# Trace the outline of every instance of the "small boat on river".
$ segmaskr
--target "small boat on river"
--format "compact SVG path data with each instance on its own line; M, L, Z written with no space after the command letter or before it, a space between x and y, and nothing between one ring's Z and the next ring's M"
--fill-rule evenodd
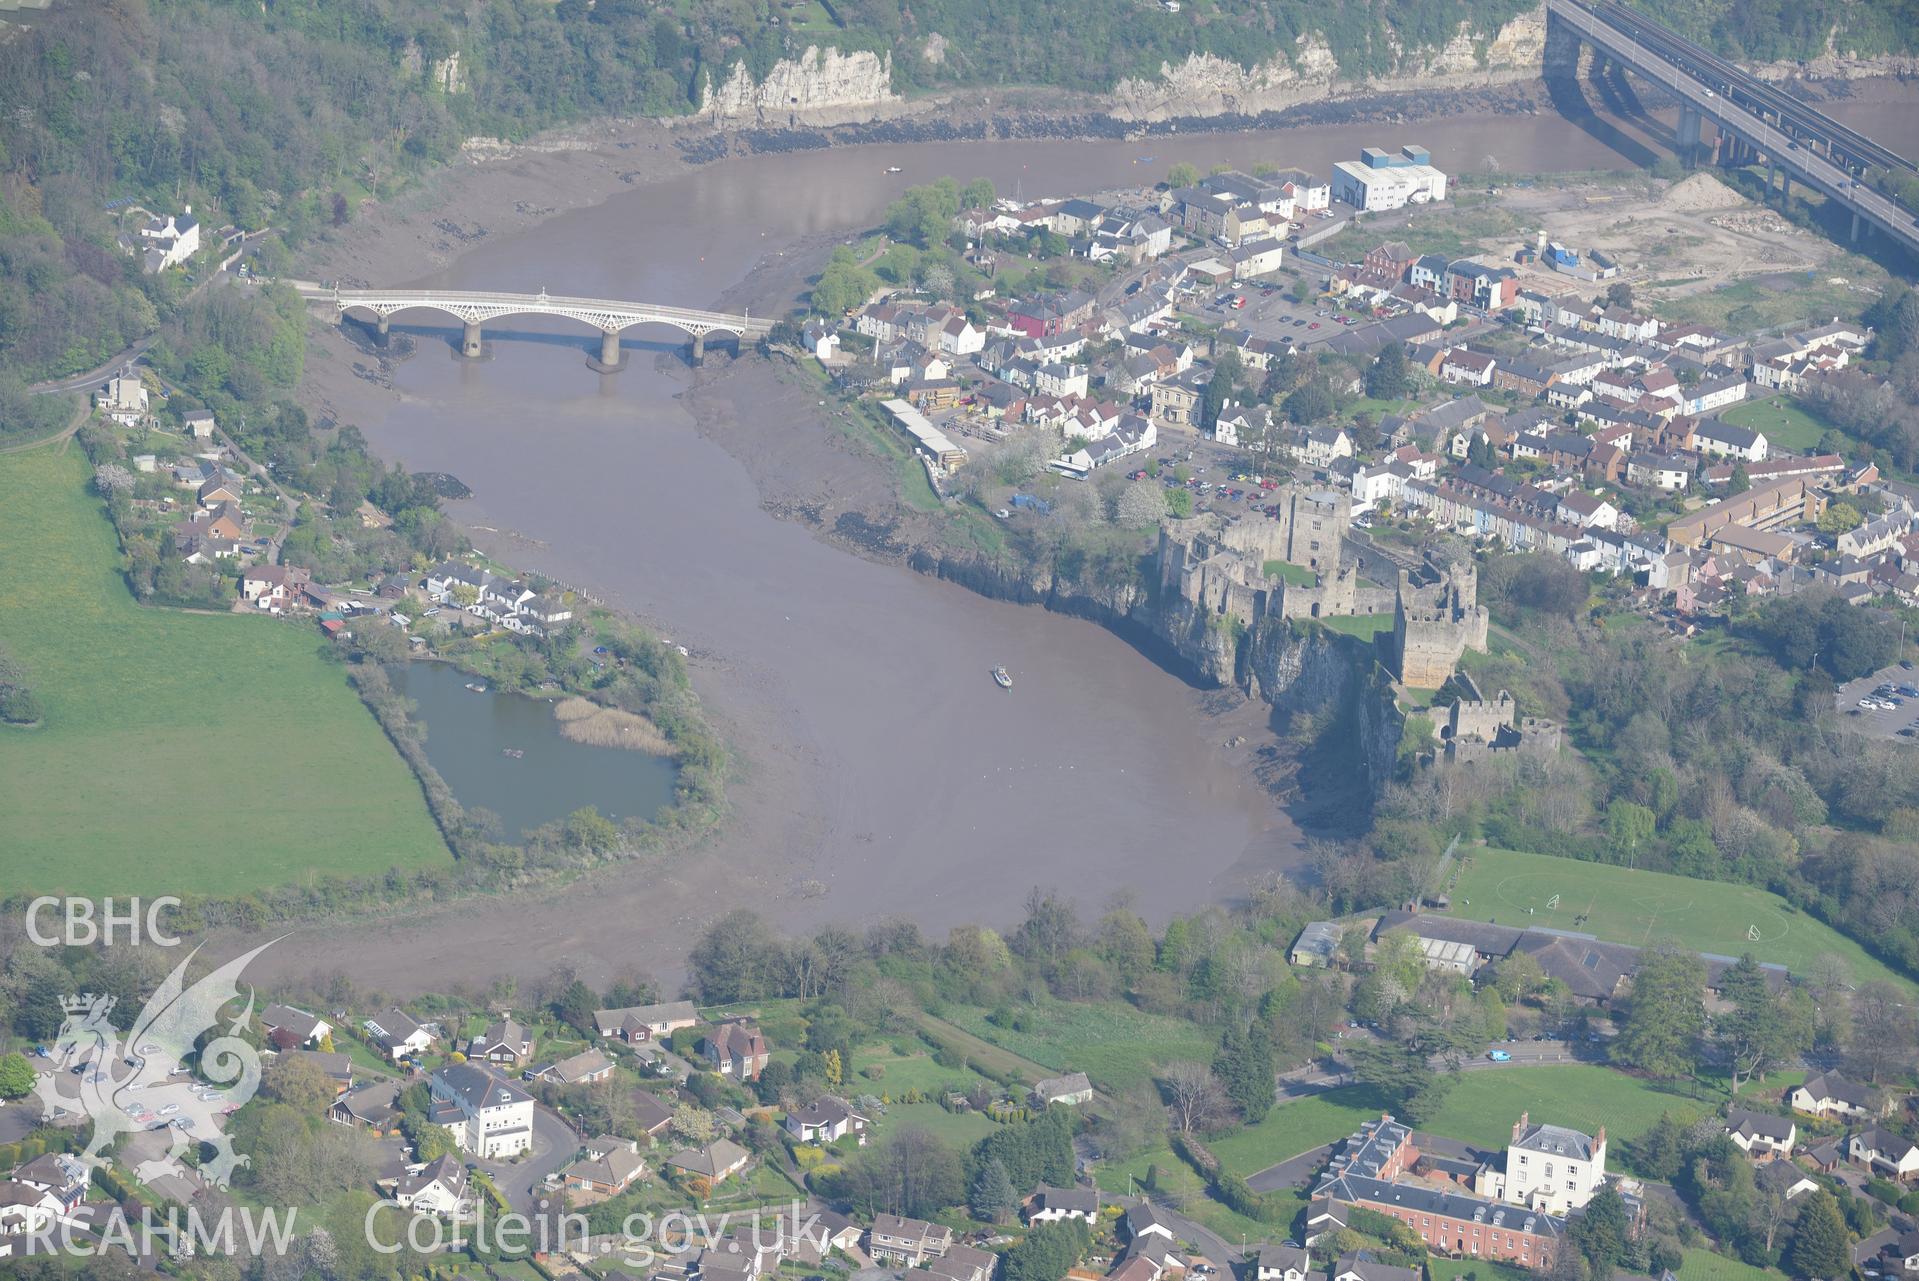
M501 753L507 757L514 759L521 759L525 754L524 749L504 748Z
M1001 688L1010 690L1013 684L1012 679L1005 666L997 666L992 669L993 679Z
M464 685L465 690L476 693L483 693L487 692L487 688L483 683L473 682L469 682Z

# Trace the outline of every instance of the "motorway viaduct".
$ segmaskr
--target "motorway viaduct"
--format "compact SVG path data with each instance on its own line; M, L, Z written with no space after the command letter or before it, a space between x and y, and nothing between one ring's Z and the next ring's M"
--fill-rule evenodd
M352 312L370 313L382 342L388 336L391 316L409 310L435 310L462 322L461 354L472 358L482 354L482 324L505 317L529 315L558 316L582 322L602 332L602 347L595 367L607 373L621 368L620 342L623 330L643 324L667 324L690 335L695 364L703 357L705 337L712 332L728 332L742 339L766 335L771 322L741 315L612 300L505 292L344 289L302 285L301 296L313 302L332 303L343 320Z
M1704 120L1715 122L1721 163L1766 163L1766 192L1778 177L1784 195L1795 177L1852 213L1852 238L1857 239L1862 227L1876 227L1909 251L1919 254L1919 217L1865 182L1868 170L1919 173L1912 162L1622 4L1612 0L1547 0L1549 63L1571 64L1580 42L1645 79L1673 93L1682 106L1677 138L1682 156L1692 155L1701 144Z

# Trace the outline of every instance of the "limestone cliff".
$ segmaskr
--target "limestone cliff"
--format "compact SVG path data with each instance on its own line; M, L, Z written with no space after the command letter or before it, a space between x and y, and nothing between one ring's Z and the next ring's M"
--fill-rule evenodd
M755 82L743 62L735 64L727 81L704 87L700 117L714 123L774 127L791 123L832 124L873 119L901 101L891 90L891 57L864 51L847 53L811 46L797 59L784 59L774 64L762 81Z
M1278 58L1250 69L1211 55L1192 54L1181 65L1163 64L1157 77L1120 80L1110 95L1111 112L1120 119L1140 121L1227 114L1251 115L1288 108L1302 102L1348 93L1469 88L1534 78L1539 72L1546 41L1546 23L1543 5L1513 18L1489 38L1462 23L1452 40L1440 49L1396 53L1394 71L1376 79L1342 79L1332 49L1311 34L1300 37L1290 58Z

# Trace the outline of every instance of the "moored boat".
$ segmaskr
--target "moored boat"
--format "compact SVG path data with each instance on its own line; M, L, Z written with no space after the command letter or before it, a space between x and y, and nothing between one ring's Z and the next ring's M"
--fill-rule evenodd
M992 669L993 679L1001 688L1010 690L1013 684L1012 679L1005 666L997 666Z

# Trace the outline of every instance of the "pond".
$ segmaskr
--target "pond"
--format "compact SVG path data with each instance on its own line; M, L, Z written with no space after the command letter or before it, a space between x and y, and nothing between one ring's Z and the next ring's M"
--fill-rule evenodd
M499 816L505 835L512 837L589 805L614 821L630 817L649 819L672 801L677 767L671 761L644 753L575 743L562 736L550 702L512 693L474 693L465 686L477 679L445 662L409 662L390 669L394 685L417 705L414 718L426 727L425 753L464 807L485 807Z

